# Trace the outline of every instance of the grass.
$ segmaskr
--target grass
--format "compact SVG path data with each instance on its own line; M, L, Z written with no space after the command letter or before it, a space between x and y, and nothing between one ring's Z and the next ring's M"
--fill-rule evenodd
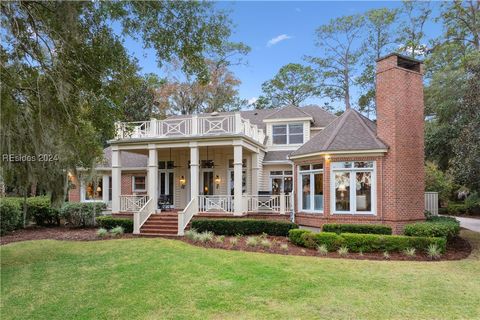
M316 318L369 319L445 319L458 318L471 319L480 318L480 276L480 233L462 231L477 247L467 260L432 262L373 261L290 256L201 248L179 241L154 238L143 238L90 242L74 242L43 240L9 244L0 248L1 260L1 300L2 320L13 319L223 319L241 318L246 319L309 319Z

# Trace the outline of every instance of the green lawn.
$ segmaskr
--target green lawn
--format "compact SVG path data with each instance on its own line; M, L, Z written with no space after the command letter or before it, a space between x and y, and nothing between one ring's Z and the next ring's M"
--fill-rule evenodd
M474 242L476 250L468 260L448 262L412 262L362 261L274 255L198 248L176 240L138 238L134 239L92 242L32 241L1 246L1 320L14 319L143 319L176 318L181 319L268 318L305 319L320 318L425 319L480 318L480 234L466 231L462 234Z

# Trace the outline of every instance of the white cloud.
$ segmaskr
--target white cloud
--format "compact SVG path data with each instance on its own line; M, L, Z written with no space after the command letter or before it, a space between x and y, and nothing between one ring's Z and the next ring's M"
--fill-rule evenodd
M277 44L278 43L285 40L291 39L292 37L286 34L280 34L282 35L278 35L278 36L271 39L267 42L267 47L270 47Z
M249 105L254 104L258 99L257 97L253 97L247 100L247 101Z

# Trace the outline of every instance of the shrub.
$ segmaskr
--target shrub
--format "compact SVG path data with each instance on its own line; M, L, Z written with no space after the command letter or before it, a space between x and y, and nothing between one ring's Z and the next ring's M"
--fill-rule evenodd
M20 203L17 199L9 198L4 198L0 200L0 235L3 235L9 232L23 227L23 215L22 208Z
M218 243L222 243L223 245L225 238L226 237L222 235L220 236L215 237L215 242Z
M32 197L27 199L27 216L32 218L38 226L53 225L60 225L60 214L58 209L51 207L50 199L46 196L41 196L39 197Z
M108 233L107 229L103 228L101 228L97 230L97 236L101 238L103 238L107 236L108 234Z
M205 231L198 234L197 241L204 243L213 241L214 237L214 233L209 231Z
M238 238L236 237L232 237L234 238L230 238L230 243L232 246L236 246L238 243Z
M467 198L465 201L465 207L468 214L476 215L480 215L480 195L476 192L472 192Z
M249 237L246 239L246 243L249 247L250 246L254 247L258 245L258 241L257 237Z
M109 216L101 216L96 219L97 225L103 228L110 229L111 229L119 226L123 228L125 233L132 233L133 231L133 222L131 219L125 218L117 218Z
M447 206L447 214L454 215L465 215L467 212L467 206L463 203L459 203L450 202Z
M293 229L289 231L288 235L290 242L291 242L296 245L301 246L305 246L302 237L302 235L306 233L312 233L311 231L304 229Z
M390 255L388 251L384 251L383 254L384 259L389 260L390 259Z
M186 231L185 232L184 234L186 238L191 240L195 240L197 236L197 233L195 229L191 229Z
M287 236L289 231L289 230L297 228L296 224L288 222L252 219L236 219L232 218L230 219L196 219L192 221L192 227L201 232L204 231L210 231L216 234L227 235L235 235L240 234L245 235L260 234L264 233L275 236Z
M347 255L349 251L348 247L344 246L341 247L337 250L338 254L342 256L346 256Z
M345 244L352 252L378 252L382 251L395 252L401 252L408 248L415 248L421 250L426 250L430 244L435 244L444 252L446 248L446 240L443 238L423 237L405 236L374 235L364 234L350 234L346 233L341 235L345 242Z
M441 249L435 244L430 244L427 249L427 254L429 258L434 259L438 259L441 255Z
M324 256L328 254L328 249L326 245L324 244L320 245L318 245L317 248L317 252L318 250L319 254Z
M114 236L119 236L123 234L124 232L124 228L120 226L117 226L110 230L110 233Z
M264 248L266 249L271 248L272 244L268 239L263 239L260 241L260 245Z
M392 228L388 226L382 225L378 225L356 224L326 224L322 226L322 231L327 232L333 232L338 234L343 233L350 233L371 234L379 234L392 235Z
M460 224L456 219L447 217L432 217L425 222L420 222L406 225L404 230L404 234L408 236L427 237L442 237L449 240L459 235L460 231Z
M289 249L288 244L284 243L283 242L280 246L280 250L281 249L284 251L288 251Z
M65 219L68 224L75 227L89 227L95 225L95 217L101 214L106 208L106 204L102 202L103 203L76 203L72 202L64 205L60 211L60 216Z
M334 251L336 250L343 245L345 241L344 240L341 236L335 233L325 232L320 232L322 233L317 233L313 234L313 237L315 245L325 245L329 251Z
M406 248L403 252L406 256L410 257L414 257L416 253L416 249L414 248Z

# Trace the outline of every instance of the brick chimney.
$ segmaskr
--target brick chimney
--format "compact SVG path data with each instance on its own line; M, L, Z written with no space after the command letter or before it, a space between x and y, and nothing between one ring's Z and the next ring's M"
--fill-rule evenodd
M397 54L391 54L378 60L377 59L376 82L377 129L377 135L390 147L384 159L383 180L383 215L385 222L391 224L397 233L402 233L404 224L424 219L424 192L425 188L424 175L424 107L423 84L423 65L420 61Z

